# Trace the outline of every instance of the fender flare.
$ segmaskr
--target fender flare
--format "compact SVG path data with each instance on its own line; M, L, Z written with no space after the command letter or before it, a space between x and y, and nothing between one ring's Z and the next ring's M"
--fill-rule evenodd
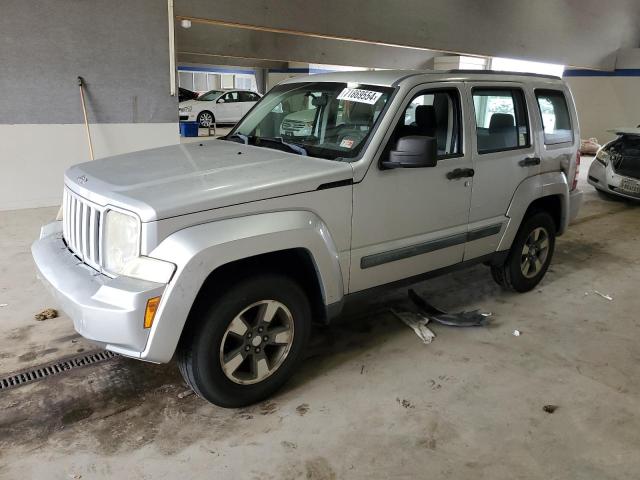
M560 196L561 200L560 225L558 235L562 235L566 231L569 221L570 202L569 187L566 175L562 172L550 172L530 177L521 182L518 186L511 201L506 215L508 219L507 226L499 243L497 250L500 251L509 250L512 244L529 207L533 202L539 199L550 196Z
M340 302L344 294L343 279L337 250L328 228L316 214L303 210L266 213L221 220L186 228L171 235L152 251L150 256L176 264L177 269L163 296L144 351L140 359L161 363L169 362L174 353L191 308L203 284L210 274L220 267L234 261L267 253L296 248L302 248L308 251L315 266L325 305Z

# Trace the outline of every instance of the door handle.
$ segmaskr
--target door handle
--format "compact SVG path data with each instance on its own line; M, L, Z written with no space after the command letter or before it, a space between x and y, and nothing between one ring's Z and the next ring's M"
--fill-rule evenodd
M456 179L469 177L473 177L475 173L474 169L468 168L456 168L446 174L447 179L451 180Z
M519 162L519 165L523 167L533 166L540 165L541 161L542 160L538 157L527 157Z

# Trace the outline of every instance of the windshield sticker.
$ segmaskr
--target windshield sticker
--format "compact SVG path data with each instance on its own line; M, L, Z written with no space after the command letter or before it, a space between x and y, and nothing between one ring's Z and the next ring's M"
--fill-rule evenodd
M354 140L345 138L345 139L342 140L340 144L340 147L347 148L352 148L354 143Z
M337 98L339 100L343 100L361 103L371 104L372 105L376 103L384 93L380 92L358 89L344 88Z

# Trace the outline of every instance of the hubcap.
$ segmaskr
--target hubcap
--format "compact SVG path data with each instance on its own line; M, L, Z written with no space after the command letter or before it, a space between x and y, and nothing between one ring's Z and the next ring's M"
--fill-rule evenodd
M203 127L207 127L211 125L213 123L213 119L211 115L207 113L202 113L200 116L200 123Z
M219 355L220 361L224 374L232 381L239 384L254 384L262 381L274 373L281 365L288 355L294 336L294 327L293 318L288 308L283 304L275 300L262 300L247 307L243 310L231 321L226 330L221 343Z
M549 235L546 229L542 227L538 227L530 233L522 249L520 266L522 274L527 278L533 278L541 272L547 259L549 251Z

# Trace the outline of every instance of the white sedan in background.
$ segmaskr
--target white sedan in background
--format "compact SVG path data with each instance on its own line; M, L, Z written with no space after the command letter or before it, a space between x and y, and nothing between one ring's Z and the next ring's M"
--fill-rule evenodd
M258 93L246 90L230 90L226 91L216 90L212 90L203 94L196 99L185 101L179 103L179 121L198 121L201 127L207 127L214 123L237 123L253 106L261 97Z
M588 175L588 182L598 190L608 195L614 195L640 201L640 126L637 128L624 128L609 131L618 135L616 139L606 144L597 152L596 159L592 162Z

